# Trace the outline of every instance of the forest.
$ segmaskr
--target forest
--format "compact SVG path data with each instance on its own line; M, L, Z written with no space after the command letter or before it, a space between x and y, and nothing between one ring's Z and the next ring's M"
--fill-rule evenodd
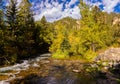
M34 20L34 14L32 8L31 10L32 4L28 1L30 0L22 0L18 8L16 0L10 0L10 4L8 6L4 6L0 3L0 65L5 65L14 64L20 60L22 59L29 58L36 55L37 54L48 52L52 53L52 58L59 59L68 59L71 57L80 57L81 59L92 60L97 56L97 54L106 49L110 47L120 47L120 14L114 13L110 13L104 12L96 6L92 6L92 7L82 2L82 0L80 2L79 6L80 10L81 18L77 20L70 17L67 17L57 21L56 21L52 23L48 22L47 21L44 15L41 20L37 21Z

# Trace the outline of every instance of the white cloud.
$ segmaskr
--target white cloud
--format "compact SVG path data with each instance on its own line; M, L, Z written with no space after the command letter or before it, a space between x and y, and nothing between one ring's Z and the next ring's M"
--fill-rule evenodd
M75 4L75 2L79 1L77 0L71 0L68 5L69 5L69 7L74 4Z
M102 5L102 2L98 1L99 0L83 0L85 3L91 6L98 6ZM92 2L94 1L94 3Z
M59 19L66 17L69 17L67 16L77 19L81 18L80 17L80 11L78 6L73 6L75 7L71 8L71 5L73 5L80 0L71 0L69 3L67 0L63 0L61 1L66 2L66 4L62 3L61 4L58 2L54 0L51 0L51 3L49 3L49 0L44 0L42 1L40 2L42 3L37 3L37 5L33 8L38 9L34 12L38 15L33 16L35 17L35 20L39 20L43 17L41 16L46 16L47 20L50 22L52 22ZM119 3L120 3L120 0L102 0L101 2L97 0L89 0L85 0L83 1L92 6L96 6L94 5L98 6L102 5L104 6L103 9L104 11L109 13L114 11L115 6ZM65 5L64 11L63 9L63 5ZM93 3L92 1L93 1L95 2Z
M33 8L34 10L36 15L34 16L35 20L40 20L43 16L47 16L46 17L49 22L54 22L52 21L58 20L62 18L67 17L69 16L73 18L78 19L80 18L80 11L78 6L74 6L72 9L71 6L73 5L80 0L70 0L70 2L69 2L66 0L60 0L64 2L63 3L59 3L58 0L51 0L50 4L49 1L50 0L35 0L32 2ZM98 6L103 5L104 7L103 6L103 11L107 12L109 13L114 11L115 6L119 3L120 3L120 0L102 0L101 2L98 0L84 0L84 2L85 2L90 5L94 6L94 5ZM22 0L17 0L19 6L19 4L20 4ZM8 3L5 4L9 5L9 0L4 0ZM63 4L65 7L66 8L63 8ZM93 1L95 2L93 3L92 1Z
M103 1L96 0L84 0L84 2L90 5L94 6L94 5L98 6L103 5L103 11L106 12L111 13L109 12L114 12L115 8L115 6L117 6L119 2L120 4L120 0L101 0ZM92 2L94 1L94 3Z
M17 0L17 6L19 6L22 1L23 0Z
M54 5L58 3L51 4L50 6L50 3L45 3L46 5L49 4L49 6L45 7L41 9L41 13L37 15L33 16L35 17L35 20L40 20L43 16L47 16L46 17L48 21L53 21L51 20L56 18L56 17L60 16L62 9L61 11L62 7L62 4L59 4L57 7ZM51 18L52 18L53 19L51 19Z
M62 17L66 17L69 16L73 18L78 19L80 18L80 11L78 6L76 6L72 9L68 8L67 10L66 8L62 15Z
M6 4L6 6L9 6L11 1L9 0L4 0L4 1ZM23 0L15 0L16 3L17 1L17 8L19 6L22 1Z
M120 3L120 0L103 0L102 2L104 6L104 11L109 13L114 11L114 7L119 3Z
M73 18L78 19L80 18L80 11L78 6L75 6L72 8L69 7L74 4L74 3L78 1L79 0L72 0L66 4L64 9L63 11L63 7L64 3L60 3L56 1L52 0L51 1L51 3L48 2L48 0L44 1L45 2L42 1L41 3L37 3L37 5L33 8L38 9L40 9L35 11L36 15L34 17L36 21L39 20L44 16L45 16L48 21L51 22L55 21L68 16ZM61 0L64 1L66 0Z
M99 6L103 4L101 2L97 2L92 5L100 7Z

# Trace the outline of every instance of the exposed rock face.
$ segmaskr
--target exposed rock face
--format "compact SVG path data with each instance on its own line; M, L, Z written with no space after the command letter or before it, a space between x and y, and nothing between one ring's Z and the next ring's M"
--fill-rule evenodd
M105 51L106 52L101 53L96 57L95 61L100 61L98 60L105 61L116 61L114 62L119 61L120 61L120 48L111 48Z
M116 17L115 18L114 16L112 25L114 25L118 23L119 25L120 23L120 18Z

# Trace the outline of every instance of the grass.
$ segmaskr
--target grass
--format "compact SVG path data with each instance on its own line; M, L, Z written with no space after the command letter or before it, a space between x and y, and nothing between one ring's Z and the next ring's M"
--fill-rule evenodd
M53 61L54 59L61 60L72 60L70 61L75 60L73 61L78 60L82 62L80 63L86 63L93 62L93 59L86 59L86 58L79 55L67 56L63 54L53 54L52 57Z

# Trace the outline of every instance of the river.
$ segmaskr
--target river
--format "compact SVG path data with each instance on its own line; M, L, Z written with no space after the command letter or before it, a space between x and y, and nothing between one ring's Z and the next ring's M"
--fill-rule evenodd
M8 76L8 78L3 80L0 80L0 84L118 84L119 77L116 77L115 75L108 70L103 69L103 70L95 64L87 63L82 63L81 60L65 60L51 59L51 54L49 53L45 54L43 54L38 56L35 58L26 60L22 60L22 63L19 63L11 66L5 67L0 68L0 76L4 75L7 76ZM120 67L116 70L120 71ZM13 71L11 72L9 71ZM108 73L110 72L110 74ZM13 72L14 71L14 74Z

